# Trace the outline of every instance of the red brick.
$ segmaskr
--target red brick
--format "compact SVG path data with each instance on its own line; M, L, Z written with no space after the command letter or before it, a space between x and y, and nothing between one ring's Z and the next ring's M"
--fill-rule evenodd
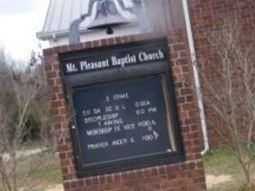
M60 53L109 45L161 37L163 33L140 35L133 35L121 38L117 37L111 39L92 42L82 43L77 45L60 47L47 50L45 54L48 66L46 66L48 79L52 92L52 108L54 108L53 118L56 131L58 135L58 147L62 173L64 183L65 191L103 191L107 190L122 191L173 191L179 191L197 189L196 191L201 191L205 190L204 185L203 173L194 171L194 169L204 169L201 163L199 136L197 116L194 115L197 106L193 103L194 98L191 85L185 85L184 77L184 73L189 73L191 69L190 65L190 59L187 52L185 32L181 29L172 31L168 31L169 46L172 59L174 59L172 67L175 83L175 92L177 96L177 107L182 109L179 116L183 126L181 130L184 137L184 144L186 152L186 158L187 162L143 169L121 172L112 174L78 179L76 175L76 170L74 164L74 159L69 128L65 123L68 110L64 97L62 83L61 84L59 63L56 55Z

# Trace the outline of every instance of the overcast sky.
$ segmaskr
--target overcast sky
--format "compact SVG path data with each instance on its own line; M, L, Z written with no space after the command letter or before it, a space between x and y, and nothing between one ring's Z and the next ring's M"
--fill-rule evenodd
M36 38L36 33L42 29L45 16L46 16L49 0L0 0L0 47L4 47L7 53L16 59L23 60L28 60L32 49L38 51L38 46L39 42ZM47 44L40 42L44 48Z

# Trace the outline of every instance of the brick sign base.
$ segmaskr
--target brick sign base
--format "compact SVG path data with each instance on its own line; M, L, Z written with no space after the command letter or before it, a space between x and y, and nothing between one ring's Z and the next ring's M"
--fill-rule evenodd
M185 80L185 76L190 75L191 66L187 44L186 33L180 29L173 31L168 31L167 34L154 34L130 36L119 38L115 38L91 42L69 46L63 46L45 50L44 52L48 82L52 92L52 99L51 103L54 116L54 123L56 134L58 137L58 148L64 185L65 191L201 191L206 190L203 166L200 151L202 151L199 121L197 117L197 106L193 95L192 84L188 84ZM62 84L58 57L59 53L66 53L72 51L94 48L111 45L144 40L161 37L167 37L169 46L174 82L174 89L180 122L182 139L185 156L185 162L178 163L141 169L83 178L78 178L75 166L71 137L69 128L67 124L69 114L68 113L69 108L66 102L63 84Z

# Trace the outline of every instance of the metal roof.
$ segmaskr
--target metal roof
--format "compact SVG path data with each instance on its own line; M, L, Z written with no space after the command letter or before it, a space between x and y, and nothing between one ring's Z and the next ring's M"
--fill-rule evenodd
M74 20L80 18L81 15L86 13L88 12L89 2L91 0L50 0L50 2L47 13L42 31L37 33L37 37L43 40L48 40L55 37L67 36L68 35L70 23ZM80 25L80 29L81 33L85 32L87 26L89 25L93 18L91 17L89 18L88 18ZM126 7L130 6L130 2L133 2L130 0L122 0Z

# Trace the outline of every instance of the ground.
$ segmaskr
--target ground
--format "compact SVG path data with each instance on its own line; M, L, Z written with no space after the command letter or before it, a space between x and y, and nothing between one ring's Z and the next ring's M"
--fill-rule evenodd
M243 191L243 179L240 173L239 168L234 158L228 150L214 150L207 153L204 157L204 163L206 174L207 183L208 191ZM61 176L59 163L58 156L55 151L40 149L38 149L26 151L25 154L21 154L19 161L22 167L18 169L21 176L25 174L27 169L34 161L39 159L39 158L43 161L47 160L47 162L38 169L35 173L30 176L29 181L35 185L39 185L28 190L35 191L63 191L63 187L61 183ZM253 177L255 182L255 163L253 169ZM38 153L39 150L42 152ZM20 190L25 190L24 188ZM255 191L255 190L249 190L251 191Z
M47 191L63 191L63 185L61 184L59 184L55 186L46 190Z
M231 175L221 175L217 176L208 174L207 173L206 178L207 187L209 190L212 189L218 185L222 184L226 184L234 179L232 177Z
M244 191L243 186L244 188L244 180L240 170L240 168L235 159L232 155L230 151L226 149L222 149L220 150L213 150L208 152L204 157L204 164L205 170L207 177L207 183L208 191ZM255 164L254 164L251 170L253 179L253 182L255 182ZM253 190L250 191L255 191L255 189Z

